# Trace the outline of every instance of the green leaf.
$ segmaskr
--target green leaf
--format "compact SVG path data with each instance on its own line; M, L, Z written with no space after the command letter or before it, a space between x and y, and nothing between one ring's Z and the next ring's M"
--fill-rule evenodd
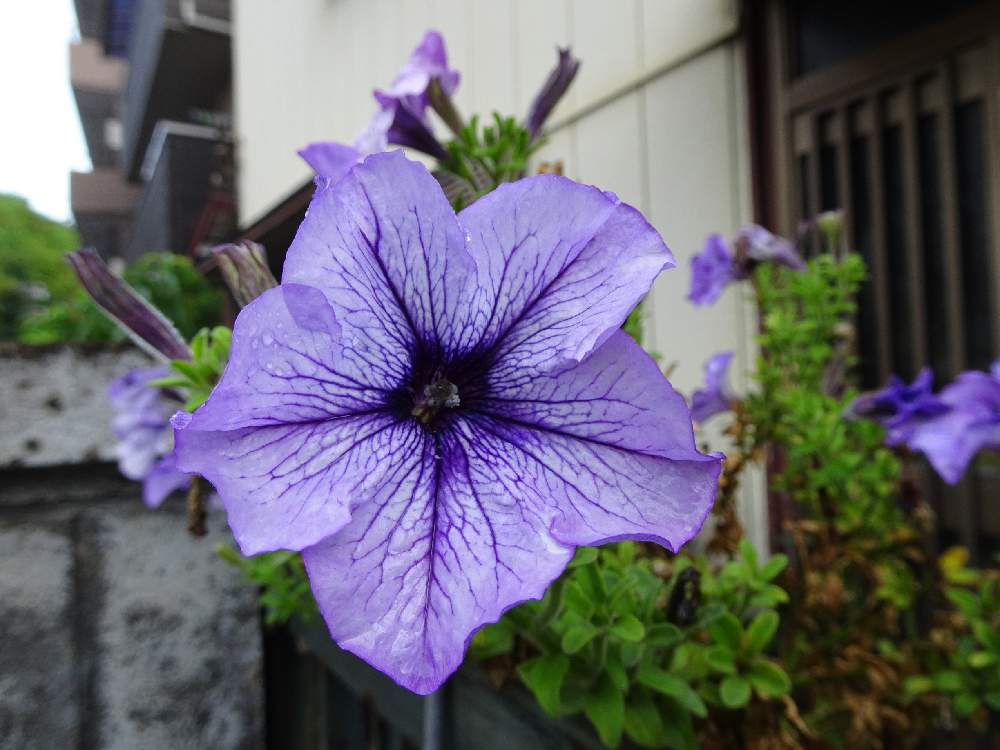
M514 644L514 632L512 626L505 617L498 622L486 626L475 633L469 647L469 656L474 659L487 659L510 652Z
M725 646L734 652L738 651L742 629L738 619L731 613L725 612L707 625L707 630L715 642Z
M761 695L765 697L780 697L788 694L791 689L791 682L785 671L774 662L764 659L758 659L748 668L747 675L753 688Z
M904 691L907 695L912 696L923 694L928 692L934 689L934 680L928 676L924 675L914 675L906 678L904 682Z
M640 687L630 694L625 709L625 730L629 737L638 744L644 747L661 747L666 740L664 726L659 709L649 692Z
M577 569L575 577L589 601L598 606L604 602L606 598L606 592L602 573L596 565L587 565Z
M946 692L956 692L962 688L964 683L961 674L953 670L943 670L935 674L933 678L935 686L940 690Z
M599 633L598 629L589 623L579 623L571 626L565 633L562 638L561 645L564 652L568 654L575 654L592 640Z
M973 653L969 657L969 665L975 669L980 669L995 664L997 660L996 654L986 651L978 651Z
M761 652L770 642L776 633L780 623L779 615L773 611L766 611L758 614L751 622L746 631L746 647L749 654L755 655Z
M757 566L757 551L753 544L748 538L744 537L740 542L739 547L740 554L750 571L755 571Z
M642 641L645 635L645 629L641 621L633 615L629 614L620 618L611 626L610 631L612 634L623 640L631 642L638 642Z
M611 679L615 686L623 693L627 693L629 686L629 679L625 668L620 659L610 654L604 665L605 671Z
M749 701L751 693L751 686L749 681L742 677L737 675L732 675L723 679L720 685L720 698L724 706L733 709L743 708Z
M969 692L961 692L954 697L953 706L956 713L960 716L967 716L977 710L981 704L980 698L974 694Z
M536 657L525 661L518 665L517 670L520 677L533 693L541 706L550 716L558 716L561 710L560 695L561 688L570 664L569 658L563 654L551 654Z
M645 662L640 668L638 674L638 679L640 683L656 691L675 699L679 704L692 713L701 718L707 717L707 707L701 698L686 681L679 677Z
M678 627L672 623L659 623L651 626L647 629L645 643L651 646L664 647L669 647L680 641L683 637L683 631Z
M590 600L582 587L575 581L570 581L565 587L563 594L563 603L567 610L574 613L584 620L588 620L593 616L595 608L594 603Z
M592 563L598 558L598 549L594 547L578 547L574 556L567 567L571 569Z
M980 617L982 613L980 601L976 595L971 592L964 589L956 588L951 588L946 593L947 597L953 602L958 609L967 619L972 620Z
M760 578L766 581L770 581L776 577L787 567L788 561L788 557L783 554L779 553L771 556L765 564L760 568Z
M1000 688L986 693L983 697L984 702L994 711L1000 711Z
M705 654L708 665L715 671L725 674L736 674L736 669L735 656L731 650L725 646L717 644L706 650Z
M616 688L611 680L607 675L603 675L592 690L586 695L584 703L584 713L597 730L603 743L609 747L616 748L620 742L624 725L625 703L623 693Z

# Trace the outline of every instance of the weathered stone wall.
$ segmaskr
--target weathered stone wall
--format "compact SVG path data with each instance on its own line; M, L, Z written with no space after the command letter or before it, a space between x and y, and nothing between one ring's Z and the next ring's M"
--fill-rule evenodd
M170 498L159 511L149 511L141 503L138 486L121 478L109 462L111 443L104 389L110 378L143 361L135 351L97 352L57 348L34 351L8 349L0 352L0 749L31 748L150 748L257 748L263 745L262 635L254 591L214 554L213 546L231 540L223 516L210 514L208 537L195 540L187 534L183 498Z

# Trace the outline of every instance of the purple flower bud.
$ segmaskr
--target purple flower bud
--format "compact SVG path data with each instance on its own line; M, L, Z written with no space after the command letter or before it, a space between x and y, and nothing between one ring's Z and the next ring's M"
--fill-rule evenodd
M242 308L269 289L278 285L268 265L265 248L257 243L245 240L239 242L215 247L212 252L224 280L238 305Z
M770 232L757 224L747 224L740 229L735 240L736 252L738 262L744 264L750 261L758 263L769 262L789 267L796 270L803 270L806 266L792 242Z
M537 137L544 124L573 81L579 69L581 63L579 59L573 57L569 48L558 48L558 62L552 70L532 102L524 124L533 138Z
M170 321L123 280L111 272L106 263L93 249L87 248L65 254L84 288L103 312L115 322L141 347L156 357L162 359L191 359L191 352L187 344Z

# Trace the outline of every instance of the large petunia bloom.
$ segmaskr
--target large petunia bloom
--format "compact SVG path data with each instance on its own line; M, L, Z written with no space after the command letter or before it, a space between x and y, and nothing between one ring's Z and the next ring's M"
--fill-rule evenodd
M960 374L955 381L941 390L939 397L948 410L933 418L922 421L914 427L907 439L908 447L923 452L939 475L948 483L956 484L964 473L973 457L981 450L1000 451L1000 358L993 363L990 372L970 371Z
M148 507L157 508L171 493L188 485L190 477L176 468L171 449L172 438L168 425L170 417L177 407L164 397L162 390L148 384L153 380L167 376L170 372L164 367L131 370L113 381L109 386L107 392L113 410L112 429L117 439L116 454L120 471L126 478L143 482L143 500Z
M733 355L732 351L724 351L713 356L704 363L705 387L697 390L692 394L691 405L691 415L695 422L703 422L712 416L730 410L736 397L729 388L727 380L728 371Z
M413 691L431 693L459 666L471 633L523 599L538 598L567 565L575 547L622 539L651 540L675 551L698 531L713 502L722 457L697 452L687 407L650 359L619 327L661 269L673 265L672 255L640 213L609 194L551 174L501 186L456 215L426 168L392 152L370 156L338 183L318 190L287 256L282 283L244 308L235 323L230 361L215 391L199 410L174 416L177 464L210 480L221 495L236 539L246 555L276 549L301 550L317 601L334 640Z

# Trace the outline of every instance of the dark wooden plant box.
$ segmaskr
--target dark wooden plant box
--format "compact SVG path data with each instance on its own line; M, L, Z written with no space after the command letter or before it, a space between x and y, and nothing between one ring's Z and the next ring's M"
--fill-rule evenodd
M302 738L303 745L312 748L422 748L428 750L601 750L602 745L588 725L581 721L555 720L544 713L530 693L521 684L509 683L498 689L491 684L485 671L474 664L465 664L432 696L419 696L398 686L390 679L355 656L339 648L329 636L322 622L293 621L289 626L299 648L314 657L333 679L324 681L327 692L327 717L321 721L323 737Z

